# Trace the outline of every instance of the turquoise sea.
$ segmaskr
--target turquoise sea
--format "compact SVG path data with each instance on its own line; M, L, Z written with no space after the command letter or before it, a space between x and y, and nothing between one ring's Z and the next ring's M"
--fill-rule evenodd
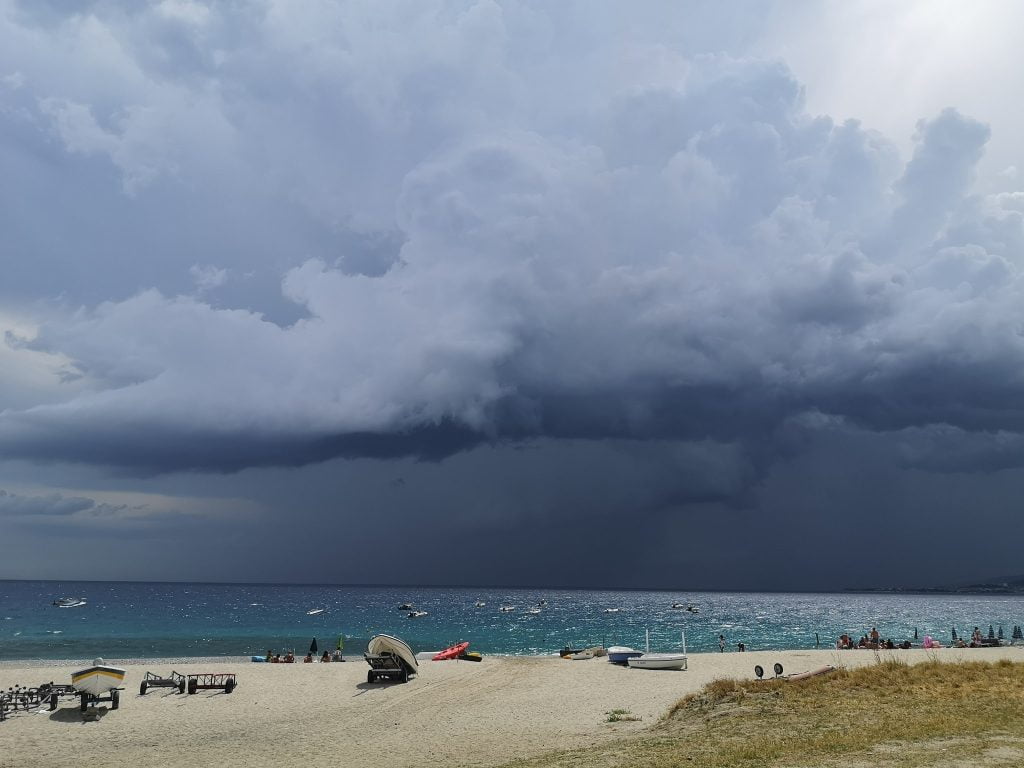
M858 637L876 625L883 636L899 641L930 634L947 643L953 628L968 635L973 627L1002 629L1008 639L1014 625L1024 624L1024 596L700 592L366 586L0 581L0 660L181 657L198 656L244 656L291 648L303 654L315 636L321 650L334 647L342 635L346 654L361 654L370 635L387 632L405 639L416 651L440 649L460 640L470 641L472 649L488 654L539 655L555 653L565 645L643 645L645 629L650 631L652 651L678 648L684 631L689 651L717 651L719 634L725 635L730 651L741 641L748 650L801 648L830 647L842 631ZM64 597L82 597L87 603L77 608L57 608L52 601ZM428 615L413 619L397 606L407 602ZM697 613L672 608L673 602L693 606Z

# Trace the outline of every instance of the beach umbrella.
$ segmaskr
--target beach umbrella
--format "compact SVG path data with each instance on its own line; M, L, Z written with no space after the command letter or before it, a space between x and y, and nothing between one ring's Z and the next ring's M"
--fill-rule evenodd
M988 633L988 638L993 639L995 638L993 627L994 626L990 625Z
M918 630L916 626L914 629L914 639L917 640L918 638Z
M311 655L317 654L318 650L317 641L315 637L312 640L309 651Z
M344 646L343 635L339 635L336 647L338 651L342 651Z
M957 639L957 634L955 628L953 626L951 636L954 643Z
M1000 624L998 630L997 634L997 638L1001 640L1004 639L1003 627Z

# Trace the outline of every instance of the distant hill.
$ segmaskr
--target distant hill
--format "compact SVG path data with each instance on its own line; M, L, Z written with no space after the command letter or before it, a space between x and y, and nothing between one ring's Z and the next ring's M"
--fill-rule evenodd
M860 588L854 588L846 591L913 593L962 594L1024 594L1024 575L993 578L971 583L937 586L925 586L911 587L903 586Z

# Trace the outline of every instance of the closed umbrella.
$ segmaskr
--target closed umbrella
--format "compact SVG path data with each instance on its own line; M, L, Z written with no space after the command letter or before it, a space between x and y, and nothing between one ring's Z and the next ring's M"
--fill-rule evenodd
M315 637L312 640L309 651L310 654L313 655L317 654L318 650L317 641Z
M336 647L338 651L342 651L344 646L343 637L342 635L339 635Z

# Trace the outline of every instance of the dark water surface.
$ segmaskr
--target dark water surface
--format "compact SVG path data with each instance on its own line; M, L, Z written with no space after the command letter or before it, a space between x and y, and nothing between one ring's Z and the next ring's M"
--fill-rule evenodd
M343 635L346 654L361 654L368 637L381 632L404 638L416 650L437 650L460 640L470 640L472 648L486 654L540 655L553 653L565 645L624 644L643 648L645 628L650 630L652 651L677 649L684 630L690 651L718 650L718 634L724 634L732 650L739 641L749 649L815 648L815 632L827 648L842 631L858 636L877 626L882 635L898 641L931 634L948 643L952 629L969 634L973 626L1003 628L1008 639L1014 624L1024 624L1024 596L738 593L516 589L154 583L0 581L0 660L115 658L155 658L201 656L243 656L290 648L304 654L314 636L321 650L334 647ZM51 604L60 597L84 597L85 606L59 609ZM407 601L429 615L413 619L396 607ZM671 607L675 602L696 607L697 614ZM515 606L515 611L499 612L500 606ZM322 608L324 613L311 616L306 612ZM525 613L538 606L540 613Z

